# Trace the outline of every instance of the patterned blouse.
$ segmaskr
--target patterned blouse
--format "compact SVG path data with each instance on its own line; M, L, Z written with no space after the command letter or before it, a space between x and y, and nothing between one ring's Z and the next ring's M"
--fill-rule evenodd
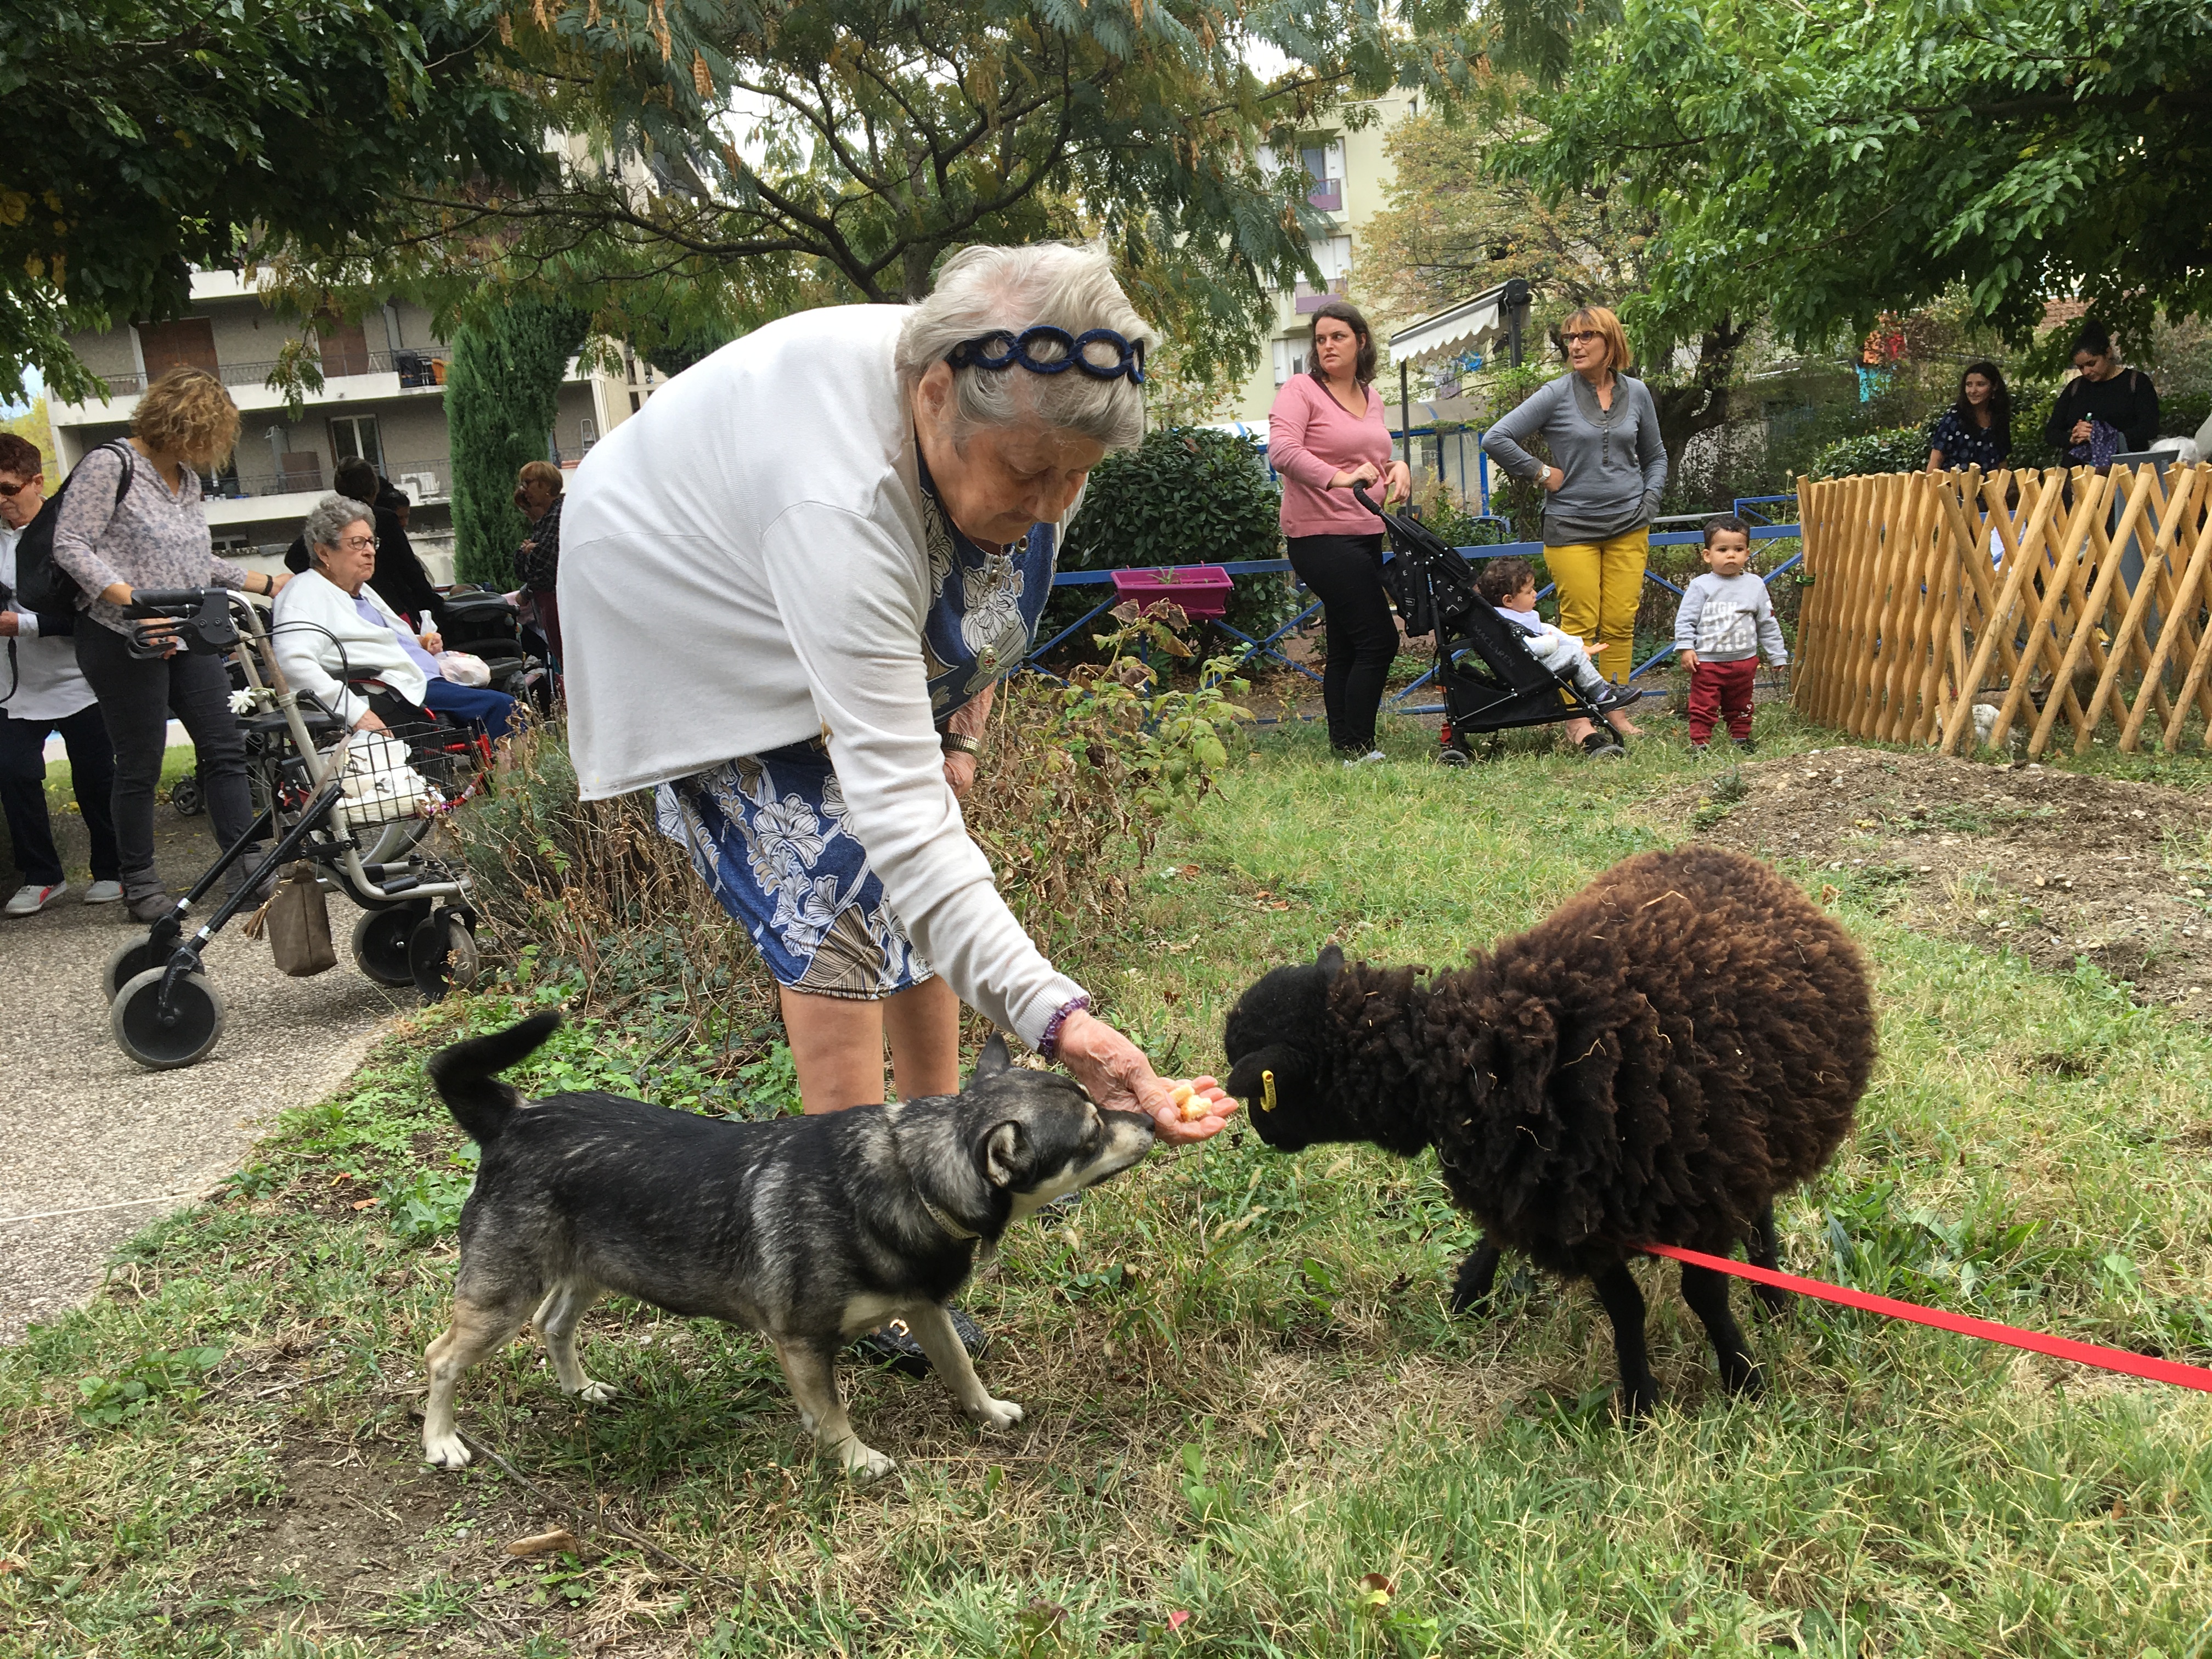
M1994 424L1985 429L1969 418L1961 418L1955 406L1946 410L1935 423L1929 440L1929 449L1941 453L1946 470L1964 470L1972 465L1986 472L2002 467L2009 455L2010 434Z
M127 458L132 477L120 502L115 495L125 458L112 443L87 454L71 472L54 522L53 561L88 596L79 602L92 619L119 634L128 634L132 621L126 611L96 596L118 581L135 588L246 587L249 574L242 567L213 555L198 477L185 468L179 489L172 493L152 463L134 453Z

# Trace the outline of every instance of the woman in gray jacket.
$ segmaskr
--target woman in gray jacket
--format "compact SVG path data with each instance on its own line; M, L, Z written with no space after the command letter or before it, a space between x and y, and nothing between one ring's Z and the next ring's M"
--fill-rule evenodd
M1492 426L1481 439L1483 447L1510 476L1541 482L1549 494L1542 516L1546 561L1560 595L1559 627L1588 641L1600 669L1612 682L1625 683L1633 665L1633 631L1649 549L1650 527L1668 473L1655 404L1644 383L1623 373L1632 359L1624 330L1611 309L1589 306L1572 313L1561 325L1560 337L1572 372L1550 382ZM1541 434L1555 464L1547 466L1522 447L1528 437Z

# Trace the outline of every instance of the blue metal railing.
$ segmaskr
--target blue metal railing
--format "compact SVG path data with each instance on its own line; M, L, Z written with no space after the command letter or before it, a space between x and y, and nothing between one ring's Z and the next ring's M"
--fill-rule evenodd
M1264 656L1319 684L1321 677L1275 648L1280 641L1322 609L1321 601L1313 601L1263 639L1256 639L1218 617L1211 624L1246 647L1243 661ZM1027 654L1023 666L1056 679L1042 664L1044 657L1117 604L1118 595L1110 595ZM1470 562L1510 556L1535 559L1546 551L1540 542L1517 542L1457 549ZM1406 705L1406 699L1432 679L1437 671L1434 665L1391 697L1388 706L1404 714L1443 713L1443 705ZM1279 574L1292 569L1287 559L1230 562L1218 567L1233 577ZM1061 572L1054 577L1054 588L1111 584L1113 569ZM1753 524L1749 533L1753 542L1797 538L1801 526L1795 523L1775 525ZM1656 532L1650 538L1654 547L1702 544L1701 532ZM1675 649L1671 641L1630 672L1632 682L1673 655ZM1803 562L1802 549L1762 578L1768 585ZM1646 568L1644 579L1680 599L1684 590ZM1794 496L1741 498L1735 505L1741 516L1746 507L1794 500ZM1555 592L1555 583L1540 590L1540 600Z

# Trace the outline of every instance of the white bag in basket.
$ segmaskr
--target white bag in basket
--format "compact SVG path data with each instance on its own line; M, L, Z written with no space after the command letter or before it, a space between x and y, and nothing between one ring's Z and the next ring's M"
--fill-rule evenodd
M443 677L453 683L475 688L489 688L490 682L490 671L485 660L473 654L453 650L447 650L438 653L435 659Z
M435 799L431 785L412 767L407 746L387 733L356 731L347 744L341 780L341 794L348 817L356 823L387 823L420 816Z

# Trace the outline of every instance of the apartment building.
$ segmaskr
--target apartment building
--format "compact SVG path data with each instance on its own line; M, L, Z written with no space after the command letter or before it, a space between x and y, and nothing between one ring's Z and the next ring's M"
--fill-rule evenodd
M217 550L257 568L273 568L341 460L363 456L414 501L409 536L438 580L450 577L452 461L443 389L451 351L422 308L396 300L319 336L323 386L295 416L266 382L284 345L301 336L301 325L270 310L253 284L233 270L194 273L189 313L178 319L70 337L72 349L106 386L106 398L78 404L50 400L49 415L63 472L99 444L126 434L137 398L152 379L178 364L203 368L222 377L244 416L238 447L224 472L208 481L207 515ZM624 351L622 372L609 375L573 359L561 388L548 458L568 467L650 396L662 377Z
M1308 204L1328 217L1329 230L1310 242L1314 258L1324 280L1318 289L1302 278L1291 289L1278 292L1275 319L1261 362L1236 398L1231 418L1263 429L1277 390L1304 366L1310 315L1332 294L1345 295L1367 312L1378 331L1387 333L1387 325L1361 298L1357 269L1362 232L1368 221L1383 207L1395 171L1385 149L1389 131L1398 120L1418 108L1417 94L1397 93L1375 101L1371 107L1378 118L1355 131L1337 126L1300 137L1299 155L1308 181ZM1271 170L1279 163L1264 152L1261 163Z
M1376 334L1379 358L1387 366L1401 358L1412 365L1403 384L1392 367L1378 379L1388 427L1412 461L1417 493L1438 477L1472 501L1486 500L1486 471L1471 423L1481 415L1471 377L1498 346L1510 319L1500 285L1424 319L1395 318L1376 299L1372 273L1361 270L1363 231L1386 204L1395 171L1386 148L1392 126L1419 109L1417 94L1398 93L1373 102L1376 119L1357 131L1326 129L1302 137L1298 150L1309 187L1308 203L1329 218L1328 234L1313 239L1310 247L1325 283L1317 289L1304 280L1278 294L1275 318L1261 362L1233 402L1231 422L1264 441L1268 412L1281 385L1304 368L1310 316L1331 294L1343 295L1362 308Z

